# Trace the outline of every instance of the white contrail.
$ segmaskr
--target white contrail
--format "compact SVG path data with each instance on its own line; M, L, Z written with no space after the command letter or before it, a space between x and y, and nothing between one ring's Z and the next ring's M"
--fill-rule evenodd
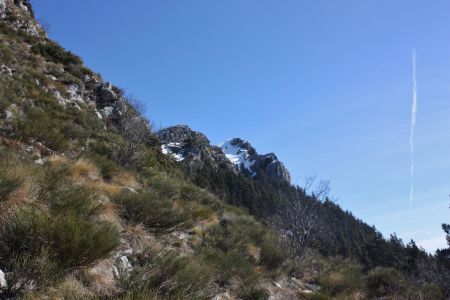
M410 191L410 207L412 207L412 203L414 195L414 173L415 169L414 148L414 138L416 121L417 107L417 93L416 70L416 52L413 48L412 53L412 90L413 94L412 101L411 124L410 131L410 153L411 159L410 178L411 182Z

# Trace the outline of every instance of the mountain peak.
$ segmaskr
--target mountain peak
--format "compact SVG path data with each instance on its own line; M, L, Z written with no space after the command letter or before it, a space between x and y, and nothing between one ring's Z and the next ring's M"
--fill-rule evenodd
M247 172L254 178L263 175L269 176L274 179L290 182L290 174L281 161L280 162L274 153L270 153L262 155L258 154L254 147L247 141L237 138L233 138L221 144L220 146L228 159L237 167L240 172Z

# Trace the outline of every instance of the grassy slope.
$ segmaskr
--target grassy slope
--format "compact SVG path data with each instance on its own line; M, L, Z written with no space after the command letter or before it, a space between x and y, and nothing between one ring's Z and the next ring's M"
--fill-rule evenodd
M0 143L0 268L6 273L8 287L0 296L39 298L46 296L70 299L103 297L133 299L166 298L207 298L226 292L245 299L265 299L269 293L284 293L301 298L299 291L305 288L302 281L294 283L288 278L294 276L305 281L321 282L323 289L315 298L377 296L391 294L410 294L439 298L439 290L436 286L413 287L404 282L401 274L389 269L378 269L364 275L358 263L342 259L330 260L308 252L300 259L291 258L285 241L242 209L224 204L220 199L187 181L172 161L160 153L157 142L140 145L138 159L124 165L119 164L119 155L128 142L119 129L97 118L94 103L89 101L76 107L65 107L59 104L55 91L64 96L68 93L67 87L74 83L85 88L88 94L93 88L83 82L84 74L102 79L83 65L80 59L42 36L35 38L24 32L12 30L1 20L0 25L0 62L14 70L13 76L0 73ZM7 120L5 110L11 111L15 117ZM273 280L283 287L274 292ZM27 14L16 12L20 18L31 18Z

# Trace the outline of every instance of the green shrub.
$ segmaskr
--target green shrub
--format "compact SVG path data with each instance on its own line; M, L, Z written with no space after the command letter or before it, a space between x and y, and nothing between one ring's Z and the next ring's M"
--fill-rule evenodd
M111 180L113 175L118 172L120 168L117 163L105 156L95 154L89 157L95 164L100 170L103 179L107 180Z
M340 295L350 295L364 287L362 270L362 266L355 261L338 257L334 258L329 258L328 262L328 270L324 271L319 277L319 283L322 287L321 292L325 293L333 297Z
M23 181L23 179L21 178L10 169L8 169L4 168L4 165L0 163L0 170L1 168L0 177L0 201L4 200L7 196L13 192L22 185Z
M247 246L250 244L260 245L262 241L262 229L258 228L257 224L253 221L245 219L238 219L231 223L226 223L222 225L218 225L206 232L203 242L199 250L204 258L204 260L213 266L216 273L217 283L222 286L225 285L237 285L239 296L244 299L258 299L256 295L263 295L256 285L258 281L258 277L254 270L251 260L247 253Z
M42 142L53 150L62 150L66 149L68 145L68 141L62 132L62 122L54 118L41 107L31 107L27 113L27 119L19 121L17 125L19 132L24 139L34 138Z
M149 229L149 230L157 232L171 230L181 226L189 220L190 213L188 209L181 207L176 208L173 200L161 197L159 194L151 192L141 194L125 192L115 197L114 201L122 207L122 213L124 218L129 221L135 223L141 223Z
M96 260L108 256L119 244L119 234L117 230L112 224L104 223L96 224L84 221L80 221L79 217L75 215L62 216L56 220L53 226L51 234L52 242L56 247L54 250L61 261L66 265L74 267L88 264Z
M279 267L285 261L288 256L288 245L275 233L267 233L264 237L264 239L261 245L261 263L265 265L270 269L275 269Z
M388 268L378 267L368 273L366 280L366 288L369 297L380 297L401 293L404 285L404 279L400 272L392 268Z
M14 80L8 76L4 74L0 74L0 112L2 115L4 110L8 108L9 105L13 103L17 103L20 99L26 95L26 88L22 85L20 81Z
M40 43L34 46L33 46L32 50L36 53L41 55L46 58L56 63L59 63L65 65L73 64L78 65L82 65L82 60L77 56L61 47L58 43L52 41L48 41L45 43Z
M123 286L127 291L133 292L125 296L125 299L142 299L140 298L129 298L148 294L153 295L158 294L173 299L210 299L217 291L214 281L214 274L212 268L196 257L181 257L172 252L157 256L149 260L141 267L134 270L130 277L125 279Z
M49 249L51 258L61 266L68 268L85 265L95 260L106 256L119 245L118 231L112 225L105 223L92 223L84 220L75 214L68 212L64 215L56 216L50 216L34 208L22 208L13 213L4 223L0 231L0 259L3 264L8 261L13 261L16 255L20 256L25 255L37 256L45 249Z
M44 248L34 254L24 253L16 255L1 266L7 269L6 277L8 284L9 291L8 289L9 296L16 296L21 295L28 285L33 284L37 290L42 290L56 282L62 277L64 270L58 263L51 258L51 251Z
M82 186L75 186L64 180L56 183L57 188L53 187L45 191L41 191L41 201L45 201L50 208L53 215L64 215L69 214L86 219L101 213L104 208L102 204L96 201L94 192Z

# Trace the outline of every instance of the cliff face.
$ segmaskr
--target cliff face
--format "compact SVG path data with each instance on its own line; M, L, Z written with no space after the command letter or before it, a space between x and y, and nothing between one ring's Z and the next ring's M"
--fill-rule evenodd
M281 161L279 161L275 154L271 153L261 155L252 147L250 143L238 138L234 138L222 144L221 147L226 156L233 162L241 173L247 174L254 178L257 178L262 176L266 176L276 180L284 181L290 184L290 174Z
M238 138L233 139L223 143L219 147L211 145L209 140L201 133L195 131L184 125L180 125L166 128L158 132L159 137L162 145L162 151L166 154L173 156L180 164L187 166L191 169L197 170L202 168L207 161L214 168L226 168L235 173L255 179L265 176L277 180L284 181L290 183L290 175L288 171L273 153L262 155L258 154L251 144Z
M219 147L210 145L210 142L205 135L192 129L185 125L179 125L170 127L160 130L157 134L160 140L163 153L172 156L177 161L191 171L196 171L204 167L206 163L210 164L214 169L223 168L237 172L234 166L227 158Z

